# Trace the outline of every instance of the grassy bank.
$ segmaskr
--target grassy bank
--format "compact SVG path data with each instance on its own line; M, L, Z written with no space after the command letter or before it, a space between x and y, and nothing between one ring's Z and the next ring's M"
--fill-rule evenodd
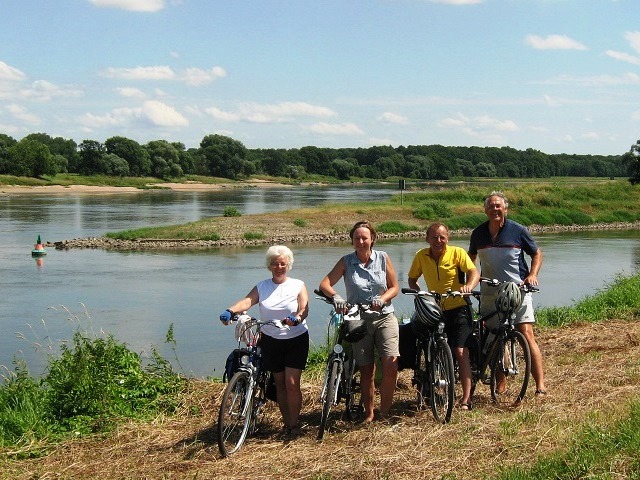
M224 384L180 377L159 355L146 360L110 336L94 337L84 327L51 358L48 373L43 379L32 378L24 365L5 375L0 394L0 478L163 478L208 477L245 478L258 470L263 478L301 478L319 480L358 478L364 480L384 478L490 478L513 479L546 478L637 478L640 423L640 405L636 388L640 379L640 275L617 279L597 294L562 310L562 322L554 321L556 309L540 309L537 316L545 326L539 330L551 392L549 399L530 399L522 408L500 410L491 405L485 387L479 387L474 410L464 415L457 413L449 426L434 425L430 412L415 412L410 376L401 376L395 406L397 419L364 427L335 419L327 441L316 444L314 429L317 424L317 379L312 371L303 377L304 417L312 431L296 441L285 445L277 438L278 412L272 407L267 422L275 428L252 440L239 456L223 461L218 458L212 426ZM170 328L166 341L175 342Z
M316 208L309 208L259 215L209 218L183 225L152 227L109 233L108 237L125 240L146 239L232 240L251 234L260 234L267 243L270 238L286 236L293 238L317 235L329 236L347 233L353 222L365 218L374 222L381 234L395 235L424 230L431 221L441 221L454 230L471 229L486 220L482 206L483 199L491 190L498 189L504 191L509 199L509 217L525 225L587 227L601 224L628 223L640 220L640 189L621 179L587 183L547 182L496 183L479 185L441 185L425 190L411 190L383 201L372 199L360 202L322 205Z

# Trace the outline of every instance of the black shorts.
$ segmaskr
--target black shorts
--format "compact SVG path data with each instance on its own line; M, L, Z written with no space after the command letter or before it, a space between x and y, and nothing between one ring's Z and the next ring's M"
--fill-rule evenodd
M472 314L469 306L463 306L450 310L444 311L445 325L445 332L447 336L449 345L452 349L458 347L458 348L465 347L472 332Z
M301 370L305 369L307 359L309 351L309 332L303 334L293 338L279 339L266 335L262 335L260 343L262 349L263 365L266 370L276 373L281 372L287 367Z

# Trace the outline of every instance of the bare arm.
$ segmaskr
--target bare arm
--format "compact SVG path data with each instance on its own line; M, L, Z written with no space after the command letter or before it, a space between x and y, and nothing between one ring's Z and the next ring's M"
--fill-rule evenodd
M418 278L413 278L409 277L408 280L408 284L409 288L411 288L415 290L421 290L419 285L418 282Z
M230 307L229 306L229 310L235 313L240 313L248 310L252 306L258 303L259 300L258 295L257 287L253 287L253 289L248 293L246 297L240 300Z
M296 316L303 320L308 316L308 293L305 285L303 284L302 288L298 296L297 301L298 305L298 309L296 313Z
M319 288L323 293L332 298L337 292L333 289L333 285L334 285L344 276L345 270L344 260L341 258L335 265L328 275L324 277L320 283Z
M533 286L538 286L538 274L540 270L542 265L543 257L542 250L538 249L536 253L531 257L531 266L529 275L524 279L524 283L527 283Z
M386 272L387 290L380 296L381 300L385 303L390 302L399 292L399 286L394 266L393 265L389 256L387 254L386 268Z
M478 285L480 278L480 274L477 268L474 268L466 272L466 283L461 286L460 291L463 293L470 293Z

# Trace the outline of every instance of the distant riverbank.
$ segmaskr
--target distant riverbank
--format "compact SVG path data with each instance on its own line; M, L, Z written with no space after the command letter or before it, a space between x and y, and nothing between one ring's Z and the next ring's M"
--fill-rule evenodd
M46 245L60 250L75 249L98 249L124 251L168 250L194 250L236 246L242 247L279 244L321 243L348 243L350 240L347 229L344 233L335 233L324 231L291 232L289 228L285 233L274 230L270 235L256 239L247 239L243 237L233 237L216 240L158 239L147 238L134 240L126 240L103 237L97 237L50 242ZM619 222L609 224L603 223L588 225L553 225L545 226L533 225L529 227L530 232L539 234L559 232L613 230L635 230L640 229L640 222ZM425 231L410 231L401 233L389 234L382 233L377 237L381 240L390 239L423 239ZM252 218L263 217L268 214L238 217L232 219L236 229L252 229ZM451 236L467 236L471 233L471 229L451 230Z

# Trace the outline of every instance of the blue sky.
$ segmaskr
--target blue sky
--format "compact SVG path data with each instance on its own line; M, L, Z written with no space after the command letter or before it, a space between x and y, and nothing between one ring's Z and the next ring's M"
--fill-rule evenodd
M640 138L640 0L172 0L5 0L0 7L0 132L18 139L37 131L78 141L86 139L102 141L119 134L143 143L162 138L196 148L205 135L215 133L231 136L250 148L338 147L366 147L377 145L509 146L518 149L534 148L547 153L623 154Z

